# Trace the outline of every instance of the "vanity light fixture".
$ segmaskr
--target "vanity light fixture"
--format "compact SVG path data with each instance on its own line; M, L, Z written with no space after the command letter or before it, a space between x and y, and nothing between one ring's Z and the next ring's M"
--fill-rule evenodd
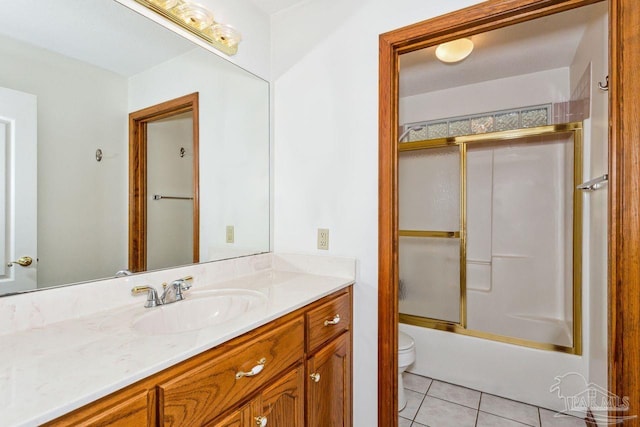
M474 47L473 42L468 38L462 38L438 45L435 52L437 58L441 61L447 63L455 63L461 61L470 55Z
M214 15L209 9L202 5L185 0L134 0L138 3L150 9L202 39L215 48L228 55L233 55L237 53L238 45L241 40L241 34L236 29L229 25L221 23L215 21Z

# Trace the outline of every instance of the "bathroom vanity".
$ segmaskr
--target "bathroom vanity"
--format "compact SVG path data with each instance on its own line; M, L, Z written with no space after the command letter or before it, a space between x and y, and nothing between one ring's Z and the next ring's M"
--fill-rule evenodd
M9 425L157 426L201 425L212 426L351 426L351 373L353 260L320 257L322 266L314 265L313 257L265 255L200 265L201 280L194 271L194 285L184 300L164 307L144 308L144 298L130 297L135 304L35 328L0 336L2 348L12 348L13 363L4 361L1 370L10 374L0 380L4 390L11 390L8 401L0 404L0 412ZM199 301L212 301L211 296L230 292L261 293L264 303L233 319L209 326L191 323L187 314L183 319L166 317L169 309L194 311ZM44 350L38 345L18 347L32 334L47 334L50 346ZM149 329L141 320L149 317L156 322L178 319L178 326L165 322L159 329ZM201 285L213 272L205 268L217 270L216 274L227 277L206 286ZM85 343L84 333L95 332L89 343ZM224 263L233 264L220 274ZM131 285L127 283L120 287L126 291ZM28 395L33 396L28 402L21 398ZM337 276L331 276L331 268L335 268ZM232 308L238 301L227 304Z
M98 426L102 425L121 426L165 425L250 426L274 425L281 426L351 426L351 291L349 287L172 367L49 423L45 426L66 426L71 425Z

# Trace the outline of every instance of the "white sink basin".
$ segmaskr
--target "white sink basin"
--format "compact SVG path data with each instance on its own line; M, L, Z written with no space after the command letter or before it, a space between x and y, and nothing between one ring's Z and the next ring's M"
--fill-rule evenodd
M158 307L146 309L145 313L133 321L132 328L138 332L148 334L171 334L192 331L229 321L262 307L266 306L267 299L261 292L241 289L229 289L186 293L184 300Z

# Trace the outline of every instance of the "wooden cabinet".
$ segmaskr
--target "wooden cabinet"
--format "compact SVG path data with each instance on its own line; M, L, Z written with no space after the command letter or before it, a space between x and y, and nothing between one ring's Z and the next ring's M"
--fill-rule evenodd
M351 385L352 377L351 368L352 364L351 353L351 316L352 310L351 293L345 293L325 301L314 308L307 311L306 316L308 358L306 364L307 370L306 425L310 427L332 427L339 426L350 427L352 422Z
M152 426L156 424L155 413L155 393L153 389L136 384L108 396L62 417L45 424L46 427L78 426L89 427L107 427Z
M198 366L159 384L158 388L159 410L159 420L164 426L198 425L210 421L226 409L241 401L255 392L289 368L302 361L304 357L304 320L302 316L297 317L267 332L260 333L243 344L211 358Z
M307 413L307 425L311 427L320 427L351 426L351 338L349 333L344 333L321 349L307 361Z
M341 427L352 426L351 401L351 323L352 303L351 288L347 288L185 361L51 422L47 426L173 426L252 427L264 425L270 427Z
M236 410L224 415L212 423L206 425L208 427L253 427L262 425L284 427L298 427L304 425L304 367L300 365L274 382L248 403Z

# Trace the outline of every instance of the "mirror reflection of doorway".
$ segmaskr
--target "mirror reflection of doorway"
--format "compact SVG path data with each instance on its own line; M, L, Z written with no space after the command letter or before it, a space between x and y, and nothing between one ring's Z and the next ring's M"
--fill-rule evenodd
M129 258L129 270L135 272L199 262L198 155L198 94L195 93L143 109L130 114L130 125Z

